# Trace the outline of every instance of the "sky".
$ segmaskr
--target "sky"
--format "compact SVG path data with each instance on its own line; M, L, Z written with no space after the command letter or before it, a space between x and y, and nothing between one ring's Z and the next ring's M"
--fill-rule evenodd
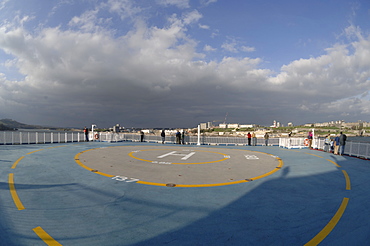
M370 0L364 0L280 0L104 0L0 0L0 118L9 118L23 123L64 127L82 127L94 124L101 128L110 127L116 124L126 127L160 128L195 127L201 122L228 123L271 125L274 119L284 125L291 121L294 125L341 120L348 122L370 121Z

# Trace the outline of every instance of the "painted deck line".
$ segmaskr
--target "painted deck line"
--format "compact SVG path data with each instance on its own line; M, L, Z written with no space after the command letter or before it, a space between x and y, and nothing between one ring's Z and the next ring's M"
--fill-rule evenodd
M54 239L46 232L39 226L35 228L33 228L33 230L47 245L52 246L62 246L62 244L61 244Z
M317 245L323 241L330 233L334 228L339 221L343 214L348 204L349 200L349 198L343 198L342 202L339 208L336 213L325 227L313 238L304 246L313 246Z
M11 168L11 169L15 169L18 164L25 156L20 157L19 159L15 161Z
M18 195L17 194L14 183L14 174L12 173L10 173L8 177L8 181L9 185L10 193L16 206L18 209L19 210L24 210L25 208L20 200Z
M304 153L310 155L321 158L325 158L324 157L314 154L310 153Z
M346 190L351 190L351 186L350 179L348 173L344 170L342 170L343 173L345 177L346 183Z
M248 182L266 177L278 171L282 168L283 164L282 159L274 155L258 151L251 151L269 155L278 160L279 164L276 168L264 174L252 178L246 179L230 182L219 183L209 184L171 184L143 181L140 180L135 182L139 184L158 186L169 187L184 187L188 188L203 187L210 187L223 186L243 183ZM82 167L92 172L108 177L114 178L116 176L100 172L89 167L85 165L79 160L79 156L83 153L93 150L98 148L86 150L75 155L75 162ZM210 162L188 163L171 163L174 164L202 164L219 162L230 158L227 157L223 159L215 161ZM128 155L133 158L143 161L148 162L153 162L145 159L137 158L131 154L136 152L130 152ZM207 151L200 151L203 152L207 152L219 154L225 156L227 155L219 152ZM140 150L143 151L151 151L152 149L148 150Z
M100 172L97 170L95 170L83 164L79 159L79 155L83 153L84 152L82 152L78 153L75 157L75 162L82 167L92 172L99 174L103 176L109 177L111 178L116 176L108 174L101 172Z
M28 155L41 151L45 149L38 149L40 150L36 150L28 153L25 155Z
M342 167L339 165L335 162L329 159L325 159L328 161L332 163L338 167Z

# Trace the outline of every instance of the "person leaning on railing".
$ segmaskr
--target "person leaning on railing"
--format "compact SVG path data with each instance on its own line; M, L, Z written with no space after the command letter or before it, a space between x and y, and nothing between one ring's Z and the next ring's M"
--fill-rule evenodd
M326 152L330 152L330 144L331 138L330 140L330 135L327 135L325 139L324 146L324 151Z
M264 136L265 141L265 145L268 146L269 134L266 132Z
M334 140L334 154L337 155L338 155L339 145L339 136L336 136Z
M347 138L348 137L344 134L342 133L344 132L340 132L339 141L339 155L343 155L344 154L344 150Z

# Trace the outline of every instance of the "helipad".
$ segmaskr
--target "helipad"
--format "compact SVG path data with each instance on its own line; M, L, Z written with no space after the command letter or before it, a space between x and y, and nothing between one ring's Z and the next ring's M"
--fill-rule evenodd
M0 175L0 245L131 245L139 246L152 245L314 245L321 243L325 245L367 245L370 214L367 210L370 199L368 195L370 166L368 161L308 149L292 150L268 146L196 146L123 142L118 143L90 142L75 144L68 143L55 145L46 144L36 145L1 146Z
M283 163L281 159L275 156L261 152L247 150L193 147L173 147L118 146L114 147L90 149L77 154L75 158L76 162L90 171L93 171L106 176L110 176L117 179L153 185L190 187L197 186L219 186L251 181L257 179L264 177L278 170L282 167Z

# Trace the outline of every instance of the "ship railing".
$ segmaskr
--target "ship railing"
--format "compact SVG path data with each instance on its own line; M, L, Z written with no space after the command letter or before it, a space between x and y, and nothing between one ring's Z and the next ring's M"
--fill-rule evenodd
M0 131L0 145L36 144L62 143L79 142L85 142L85 134L82 132L64 132L42 131ZM185 135L184 141L181 142L185 144L198 145L196 144L205 145L236 146L244 146L248 145L248 139L244 137L230 137L224 136L220 137L206 136L202 135L198 140L198 136L193 136ZM90 141L115 142L141 142L141 137L139 134L129 133L96 132L92 133L91 131L88 137ZM370 159L370 143L347 141L345 146L344 155L353 156L368 159ZM308 143L306 138L271 138L267 141L269 146L277 146L290 149L295 148L308 148ZM325 150L325 138L314 138L312 142L312 149ZM162 143L162 139L161 136L150 134L145 134L143 140L144 142L157 143ZM176 135L166 135L164 144L176 144ZM265 139L261 138L257 138L257 146L265 146Z

